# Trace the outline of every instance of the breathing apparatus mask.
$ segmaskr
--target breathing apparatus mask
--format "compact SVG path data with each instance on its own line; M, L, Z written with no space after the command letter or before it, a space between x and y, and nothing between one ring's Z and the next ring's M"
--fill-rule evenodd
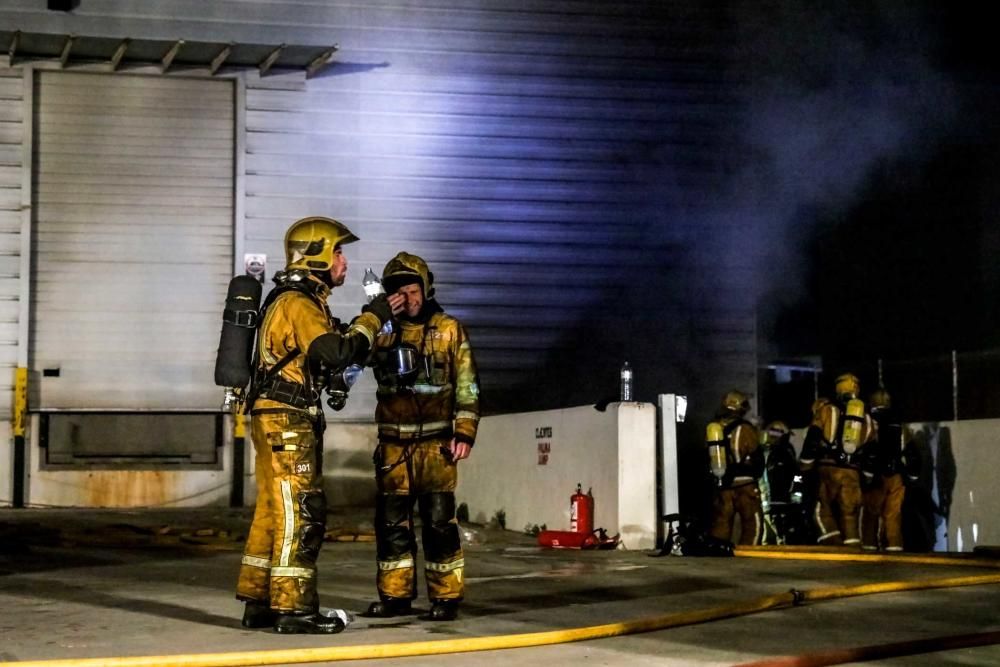
M378 365L383 383L390 385L398 389L407 389L413 387L422 367L429 377L428 367L429 358L420 354L417 348L409 343L400 342L379 354Z
M360 378L363 372L363 367L352 363L340 372L324 369L322 373L327 397L327 405L334 410L338 411L344 408L351 388Z

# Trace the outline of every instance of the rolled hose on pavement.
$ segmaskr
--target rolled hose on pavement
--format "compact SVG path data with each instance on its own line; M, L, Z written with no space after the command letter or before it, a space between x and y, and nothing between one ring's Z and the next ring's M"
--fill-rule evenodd
M200 654L45 660L3 663L4 667L228 667L410 657L531 647L607 638L661 630L795 606L805 603L883 593L978 585L1000 584L1000 573L909 581L902 581L790 591L700 610L662 615L603 625L530 633L417 642ZM858 554L857 560L886 560L906 562L925 558L938 564L954 565L956 560L966 565L984 566L983 562L972 560L909 556L866 556ZM850 554L817 553L806 554L809 559L846 560ZM748 556L750 550L739 549L737 555ZM754 557L768 552L761 550L752 550Z

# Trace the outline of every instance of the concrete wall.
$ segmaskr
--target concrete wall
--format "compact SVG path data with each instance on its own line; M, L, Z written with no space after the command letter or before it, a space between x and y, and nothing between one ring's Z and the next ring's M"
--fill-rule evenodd
M917 484L919 489L929 494L942 513L935 520L937 542L935 550L970 551L977 546L1000 546L1000 487L997 483L996 463L1000 449L1000 419L916 424L911 425L916 450L920 452L922 460L933 461L933 468L924 466Z
M38 415L33 415L30 420L27 448L27 478L25 500L26 507L78 507L101 508L152 507L199 507L228 505L232 486L233 441L229 435L225 436L219 455L221 464L218 469L184 469L172 470L162 467L154 469L121 469L44 467L42 459L43 452L38 443Z
M469 504L472 521L485 522L503 509L509 529L520 530L526 525L545 524L548 528L569 530L569 498L579 482L595 496L595 526L620 534L628 548L652 548L656 533L656 409L649 403L612 404L603 414L590 406L560 410L487 417L481 422L479 439L470 459L460 464L458 500ZM141 507L225 506L229 503L233 444L227 440L220 455L223 464L220 470L43 470L36 441L29 442L27 502L28 506ZM377 439L374 424L337 422L329 424L324 445L324 484L331 507L372 506L375 490L371 459ZM251 506L256 495L253 448L248 438L244 462L244 502Z
M499 511L505 512L507 528L514 530L542 524L553 530L569 530L569 498L580 482L584 491L592 489L595 500L595 527L603 527L613 534L619 531L628 548L652 548L656 531L655 426L656 406L643 403L611 404L606 412L598 412L592 406L487 417L482 420L477 444L469 461L460 464L458 501L468 503L471 521L486 522Z
M479 439L470 459L460 464L458 500L468 504L472 521L485 522L503 509L509 530L522 530L525 526L545 524L550 529L569 529L569 498L579 482L595 496L595 525L622 534L630 548L651 548L656 532L655 407L649 404L612 404L604 414L589 406L559 410L486 417L482 420ZM995 482L995 462L1000 446L1000 419L910 424L916 449L925 464L913 492L926 494L944 513L936 517L937 551L970 551L977 546L1000 546L1000 488ZM229 502L232 443L224 444L221 470L185 471L41 470L36 441L28 442L28 506L163 507L225 506ZM371 461L376 439L373 423L332 423L328 428L325 445L325 485L331 507L370 507L375 491ZM244 499L249 506L255 497L252 445L248 442L245 462ZM8 422L0 422L0 459L12 464ZM12 494L10 475L0 475L0 505L8 505ZM797 431L796 446L800 448L803 434ZM548 458L540 464L540 447Z

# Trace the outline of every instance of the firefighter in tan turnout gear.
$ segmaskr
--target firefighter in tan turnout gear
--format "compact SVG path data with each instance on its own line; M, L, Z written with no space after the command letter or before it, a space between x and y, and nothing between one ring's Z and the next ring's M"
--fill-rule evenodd
M469 456L476 437L479 415L479 392L477 371L467 332L459 321L444 313L434 298L433 275L422 258L402 252L387 263L382 275L386 292L404 297L403 311L392 333L378 336L372 362L378 383L376 418L379 442L374 457L377 492L375 525L377 546L377 585L379 600L369 606L367 617L388 617L411 613L411 601L417 594L414 507L418 508L422 531L425 581L432 606L428 618L432 620L454 620L463 596L464 559L456 517L455 497L457 462Z
M347 266L341 247L359 239L342 224L329 218L311 217L294 222L285 235L286 268L274 277L276 285L261 307L253 379L248 400L256 458L257 503L242 562L237 588L237 598L246 602L242 624L250 628L271 627L282 633L337 633L345 627L342 619L319 613L316 561L325 534L326 502L322 484L322 451L325 422L320 401L321 377L336 375L353 362L363 363L382 324L392 316L391 300L383 296L369 304L349 326L339 324L325 304L332 288L343 284Z
M821 405L806 436L801 457L804 466L816 465L818 472L818 488L815 515L818 531L818 543L830 545L860 545L859 517L862 500L859 467L862 449L875 435L874 422L859 397L860 385L858 378L849 372L838 377L835 382L836 401Z
M883 388L879 388L870 396L871 414L877 426L875 439L864 448L861 462L863 506L861 521L862 546L863 550L876 550L883 548L887 551L903 551L902 509L906 491L905 481L916 481L918 471L914 464L917 457L907 457L909 440L907 428L901 423L891 405L891 395Z
M706 429L706 440L710 469L716 481L711 532L712 538L731 540L736 515L739 515L741 524L739 544L749 545L760 544L763 528L762 508L758 481L763 473L764 461L756 428L743 417L749 409L748 397L740 391L731 391L724 396L718 416Z

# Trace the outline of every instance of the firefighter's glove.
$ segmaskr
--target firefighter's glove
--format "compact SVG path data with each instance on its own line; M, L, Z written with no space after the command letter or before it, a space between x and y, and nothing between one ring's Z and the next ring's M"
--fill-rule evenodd
M369 312L375 315L383 325L392 318L392 310L388 302L388 298L386 294L382 294L377 296L369 303L362 307L362 312Z

